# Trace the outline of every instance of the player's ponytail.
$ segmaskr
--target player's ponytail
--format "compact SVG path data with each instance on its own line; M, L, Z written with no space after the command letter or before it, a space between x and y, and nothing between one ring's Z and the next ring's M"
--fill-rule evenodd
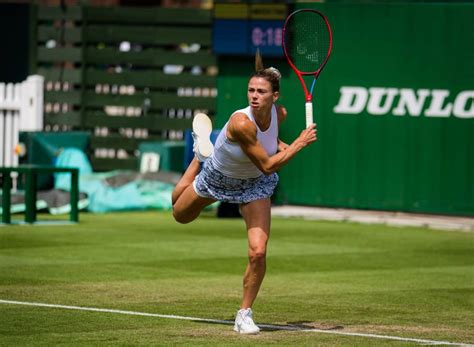
M262 57L258 48L257 49L255 57L255 72L258 72L265 69L264 68Z
M255 56L255 73L253 73L251 77L261 77L267 80L271 84L273 92L279 92L280 88L280 81L282 76L279 70L273 67L264 68L263 61L262 57L258 49Z

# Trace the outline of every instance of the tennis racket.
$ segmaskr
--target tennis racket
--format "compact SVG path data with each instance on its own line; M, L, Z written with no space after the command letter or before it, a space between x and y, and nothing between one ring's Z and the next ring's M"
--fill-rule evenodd
M326 64L330 56L332 48L332 32L328 20L321 12L311 9L301 9L292 13L287 17L284 25L282 41L283 50L288 63L297 75L303 87L306 101L305 105L306 121L306 127L310 126L313 122L313 111L312 96L316 81ZM309 92L304 79L305 76L313 76L312 83Z

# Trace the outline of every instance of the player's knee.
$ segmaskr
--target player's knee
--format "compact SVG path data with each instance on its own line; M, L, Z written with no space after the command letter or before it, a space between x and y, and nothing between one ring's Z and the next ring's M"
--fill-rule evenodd
M251 250L249 253L249 258L250 262L255 263L259 263L265 261L266 255L266 249L264 248L259 248L257 249Z
M192 221L192 219L181 211L173 207L173 216L176 222L183 224L186 224Z

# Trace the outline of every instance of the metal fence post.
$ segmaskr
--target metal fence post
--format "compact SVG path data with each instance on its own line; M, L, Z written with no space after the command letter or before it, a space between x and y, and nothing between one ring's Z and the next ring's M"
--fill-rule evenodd
M2 170L3 181L2 196L2 222L6 224L10 224L11 222L11 193L12 181L9 170Z
M36 220L36 187L37 171L29 169L25 172L26 178L25 201L26 205L25 222L30 223L34 223Z
M71 207L70 220L72 222L78 222L79 220L78 200L79 196L78 175L78 169L73 169L71 172L71 181L70 202Z

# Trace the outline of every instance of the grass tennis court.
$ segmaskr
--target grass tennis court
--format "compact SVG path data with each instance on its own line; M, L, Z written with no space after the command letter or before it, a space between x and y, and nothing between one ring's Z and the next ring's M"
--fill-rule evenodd
M267 275L254 307L256 324L297 325L320 328L344 326L337 331L365 333L466 343L474 343L474 234L420 229L274 218L268 256ZM206 214L190 225L177 225L169 213L135 212L98 215L81 214L81 224L74 226L17 226L0 228L0 300L8 300L111 309L224 320L233 320L240 301L242 275L246 265L246 238L243 221L216 219ZM355 345L359 346L376 345L404 346L416 344L398 341L297 331L265 330L258 336L238 336L229 325L160 318L4 304L0 304L0 345L183 345Z

